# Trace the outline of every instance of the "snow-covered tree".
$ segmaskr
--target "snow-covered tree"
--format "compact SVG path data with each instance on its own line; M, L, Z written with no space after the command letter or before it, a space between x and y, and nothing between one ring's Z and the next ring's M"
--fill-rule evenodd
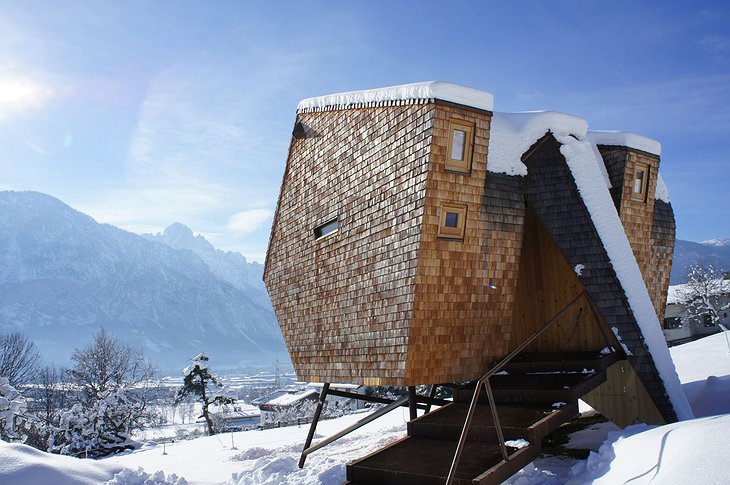
M17 387L20 384L24 384L34 379L39 368L40 356L35 344L26 336L20 333L4 333L0 334L0 376L8 379L10 385Z
M151 417L146 405L152 397L151 390L156 371L146 360L142 352L120 342L104 330L94 335L94 340L89 347L76 350L71 359L76 363L68 372L70 384L78 390L74 404L70 410L61 413L58 428L52 431L49 441L49 451L80 456L102 456L131 447L130 432L140 428Z
M27 406L26 401L16 389L11 385L6 377L0 377L0 438L4 441L25 441L25 437L20 430L22 423L26 421L27 417L26 412Z
M139 404L129 390L123 387L113 391L107 391L103 393L103 397L92 402L86 407L77 401L69 410L60 413L60 423L57 431L50 436L49 451L67 455L82 457L100 457L135 447L136 443L130 438L130 432L133 427L131 417L138 413Z
M712 324L716 325L720 320L720 314L730 307L730 303L727 297L730 293L730 280L723 279L723 271L719 270L711 265L699 264L693 264L687 269L686 282L681 286L680 297L691 315L700 318L708 318Z
M233 404L236 400L229 396L225 395L225 389L219 381L217 377L210 373L208 366L209 357L202 353L192 359L192 363L183 370L184 378L183 386L178 393L178 399L181 400L190 395L194 395L202 405L202 414L206 422L209 435L213 435L216 431L210 414L209 407L214 404L218 405Z

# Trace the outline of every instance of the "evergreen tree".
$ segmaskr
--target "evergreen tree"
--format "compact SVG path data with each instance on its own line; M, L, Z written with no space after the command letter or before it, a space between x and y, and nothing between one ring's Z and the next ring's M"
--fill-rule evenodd
M235 399L228 396L224 395L225 388L220 383L217 377L210 373L208 366L209 357L202 353L192 359L192 363L184 369L184 383L182 388L178 392L178 400L181 400L190 395L195 395L202 405L202 413L207 425L208 434L211 435L215 434L213 423L209 410L209 406L213 404L222 405L235 403Z

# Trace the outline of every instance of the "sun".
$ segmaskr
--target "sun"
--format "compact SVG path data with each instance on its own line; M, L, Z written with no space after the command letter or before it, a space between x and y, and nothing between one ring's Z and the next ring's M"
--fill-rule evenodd
M16 111L28 108L38 108L53 94L50 88L30 79L18 78L5 78L0 77L0 116Z

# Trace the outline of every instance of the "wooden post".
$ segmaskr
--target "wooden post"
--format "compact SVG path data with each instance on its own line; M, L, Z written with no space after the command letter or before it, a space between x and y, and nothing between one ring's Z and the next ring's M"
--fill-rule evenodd
M436 394L438 385L434 383L431 387L430 391L429 396L430 399L434 399ZM431 408L432 402L433 401L429 401L427 404L425 411L425 414L429 413Z
M415 386L408 387L409 403L410 420L413 420L417 418L417 409L416 394L416 390Z

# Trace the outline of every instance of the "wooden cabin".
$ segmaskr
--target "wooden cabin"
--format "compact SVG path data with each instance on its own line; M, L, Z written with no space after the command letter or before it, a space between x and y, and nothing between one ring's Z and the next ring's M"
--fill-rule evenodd
M527 349L532 352L600 351L606 347L604 329L627 359L607 370L607 381L583 398L620 424L672 422L688 408L664 342L657 316L664 313L674 241L674 216L659 175L660 144L652 139L624 132L588 132L586 120L559 113L495 114L491 93L448 83L429 82L306 99L299 104L267 256L264 279L299 378L309 381L408 386L475 380L578 297L557 323Z

